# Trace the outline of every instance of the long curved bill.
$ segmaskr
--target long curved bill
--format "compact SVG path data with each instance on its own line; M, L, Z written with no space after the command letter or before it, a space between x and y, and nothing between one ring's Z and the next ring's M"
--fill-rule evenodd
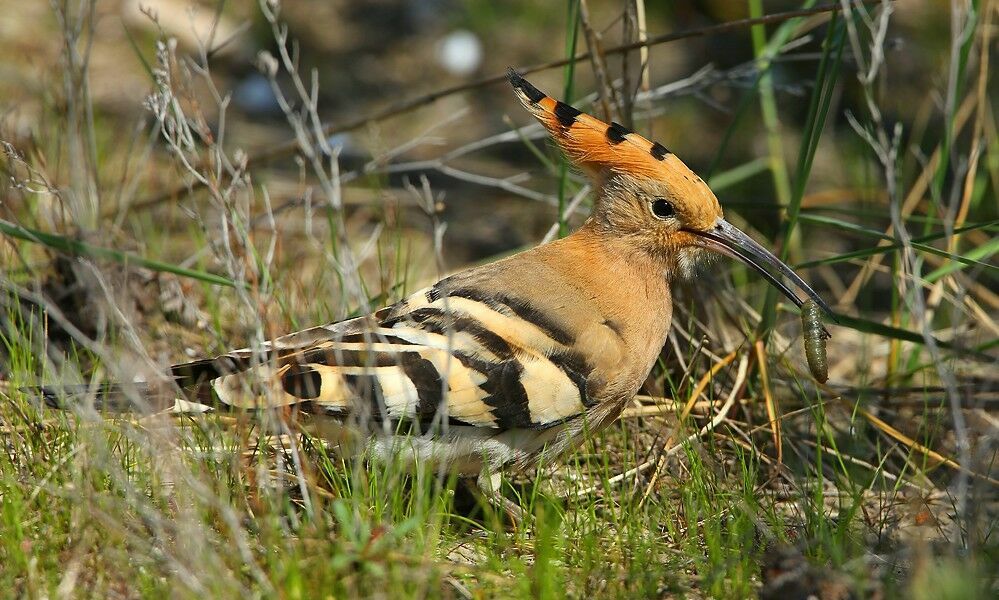
M774 271L788 280L810 298L835 320L835 315L831 309L813 289L806 283L788 266L769 251L743 232L723 219L719 218L714 228L706 231L702 230L684 229L689 233L699 236L704 242L705 247L738 260L754 269L776 287L790 300L800 308L803 302L798 296Z

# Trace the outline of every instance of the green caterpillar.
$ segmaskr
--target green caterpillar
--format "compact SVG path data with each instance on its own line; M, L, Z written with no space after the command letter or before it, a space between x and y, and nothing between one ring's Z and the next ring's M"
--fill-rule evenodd
M801 306L801 314L805 354L811 373L819 383L825 383L828 378L828 367L826 351L826 339L832 336L823 327L821 316L821 308L814 300L808 299Z

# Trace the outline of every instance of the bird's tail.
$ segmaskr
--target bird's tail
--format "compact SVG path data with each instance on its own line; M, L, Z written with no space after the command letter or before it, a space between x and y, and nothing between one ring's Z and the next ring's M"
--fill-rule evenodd
M180 402L186 402L178 389L168 385L151 385L147 383L103 383L94 385L83 384L73 385L45 385L20 388L20 391L30 397L39 399L48 407L61 410L71 410L90 407L100 412L157 412L173 408Z
M172 365L166 373L166 379L152 383L140 382L133 383L69 384L45 385L19 388L21 392L33 398L39 399L49 407L63 410L80 408L92 404L94 409L103 412L155 412L172 409L187 412L199 412L218 407L209 382L222 374L240 368L234 360L225 355L214 359L207 359Z

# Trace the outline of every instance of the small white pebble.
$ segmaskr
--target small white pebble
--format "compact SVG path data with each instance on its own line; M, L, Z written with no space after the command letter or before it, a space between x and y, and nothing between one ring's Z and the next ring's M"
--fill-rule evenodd
M473 33L467 30L457 30L448 34L437 44L437 57L441 66L454 75L463 76L469 75L477 70L481 63L482 57L482 45L478 37Z

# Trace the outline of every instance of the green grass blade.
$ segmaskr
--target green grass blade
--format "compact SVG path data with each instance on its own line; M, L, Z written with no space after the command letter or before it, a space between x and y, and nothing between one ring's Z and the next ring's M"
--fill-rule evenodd
M124 22L122 24L122 28L126 35L126 38L136 56L142 65L144 70L149 77L151 82L155 84L156 77L152 67L146 59L138 45L138 43L134 37L132 32Z
M928 340L920 333L862 318L836 313L835 318L840 326L846 327L862 333L872 334L891 339L916 343L924 346ZM933 338L933 340L937 346L964 354L972 354L987 360L994 360L993 358L980 353L959 348L948 342Z
M984 245L971 250L962 256L956 256L949 253L943 253L956 262L944 265L938 268L924 276L925 281L932 283L951 273L960 270L965 266L979 266L989 270L999 270L999 266L986 262L981 262L999 252L999 238L995 238Z
M747 162L712 176L708 178L708 183L712 190L717 193L752 177L767 170L769 166L769 160L761 157ZM730 205L735 203L726 203ZM774 207L779 205L770 205Z
M46 233L14 224L0 218L0 233L19 239L38 244L71 255L105 259L124 264L138 265L159 272L166 272L212 284L236 288L236 283L225 277L207 272L190 269L120 251L93 245L63 236Z
M778 202L786 207L785 219L781 225L782 233L781 237L782 241L779 256L783 261L787 262L792 246L799 246L795 236L805 187L825 121L834 91L845 41L845 26L837 20L834 14L828 28L827 35L822 47L822 57L820 61L805 123L805 127L798 154L799 158L794 175L794 189L789 191L789 197L783 200L778 197ZM776 290L770 287L767 291L758 332L765 339L773 325L775 316ZM788 22L783 27L790 27L792 22ZM785 35L790 35L789 30Z
M817 266L839 263L895 251L902 247L901 243L897 242L890 236L837 219L815 215L802 215L801 219L833 226L869 236L891 241L891 243L883 246L874 247L798 264L796 268L806 269ZM913 239L912 246L917 249L949 258L959 263L975 266L981 266L989 270L995 270L999 268L994 265L978 261L976 257L957 255L926 245L930 242L951 237L972 230L981 229L987 231L999 225L999 219L987 222L972 224L946 232L940 232Z

